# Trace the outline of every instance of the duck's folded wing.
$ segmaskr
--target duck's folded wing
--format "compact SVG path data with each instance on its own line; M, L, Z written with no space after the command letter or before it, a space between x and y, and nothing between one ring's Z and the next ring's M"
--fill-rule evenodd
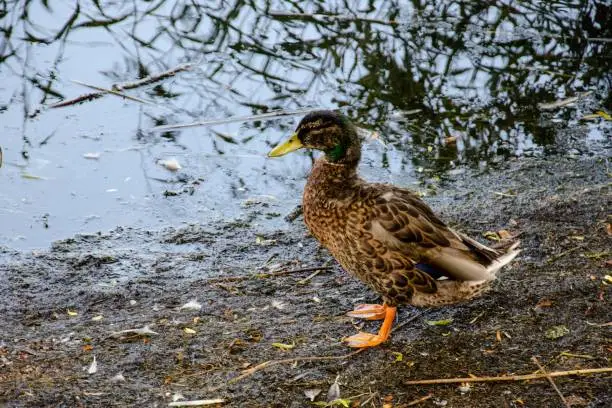
M466 281L478 281L492 278L487 266L500 256L498 252L452 230L443 223L424 202L415 195L406 190L398 189L390 189L378 195L372 208L370 221L367 225L374 239L383 242L392 251L398 251L413 260L414 264L423 264L438 271L451 279Z

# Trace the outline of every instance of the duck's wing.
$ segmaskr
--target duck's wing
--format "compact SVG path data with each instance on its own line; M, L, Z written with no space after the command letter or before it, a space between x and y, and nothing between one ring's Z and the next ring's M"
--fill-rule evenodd
M411 259L415 267L433 276L440 274L454 280L471 281L487 280L492 278L492 265L496 266L495 271L499 269L497 260L504 257L504 253L490 248L466 236L454 231L444 224L420 198L410 191L387 185L369 184L361 187L369 191L362 196L369 196L371 210L365 228L371 233L373 240L383 242L389 251L388 256L401 256ZM504 259L504 264L510 261L516 254L509 259Z

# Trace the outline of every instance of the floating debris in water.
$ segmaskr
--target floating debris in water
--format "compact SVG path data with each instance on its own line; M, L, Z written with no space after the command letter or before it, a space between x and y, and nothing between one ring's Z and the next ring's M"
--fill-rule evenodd
M21 176L23 179L32 180L43 180L46 178L43 178L43 177L30 174L30 173L23 172L22 171Z
M545 111L552 110L573 104L586 97L592 93L590 90L586 92L580 93L576 96L560 100L555 101L550 103L539 103L538 108Z
M84 153L83 156L86 159L93 160L97 160L100 158L101 154L102 153L96 152L92 152L88 153Z
M179 170L182 168L178 161L174 158L170 158L172 159L159 160L157 163L162 166L166 168L166 169L174 172Z
M158 132L192 127L209 126L239 122L250 122L260 120L270 120L285 116L291 116L304 114L321 109L322 108L305 108L292 111L286 110L278 110L256 115L244 116L237 116L221 119L216 119L192 123L185 124L167 125L159 126L149 129L151 131Z

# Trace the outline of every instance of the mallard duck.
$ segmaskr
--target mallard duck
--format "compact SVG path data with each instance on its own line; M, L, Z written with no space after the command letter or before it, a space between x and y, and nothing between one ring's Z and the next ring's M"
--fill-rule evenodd
M281 156L301 148L317 149L325 154L315 161L303 193L303 212L305 224L314 237L327 249L346 271L363 281L383 298L383 305L362 304L356 307L348 316L372 320L382 319L383 323L377 334L360 332L345 339L349 346L359 348L377 346L388 339L396 314L396 307L402 303L425 307L446 305L469 300L485 291L500 268L507 264L519 253L518 242L501 251L490 248L450 228L413 192L390 184L370 183L358 177L357 168L361 155L361 142L354 125L345 117L332 111L311 112L303 118L292 136L269 153L271 157Z

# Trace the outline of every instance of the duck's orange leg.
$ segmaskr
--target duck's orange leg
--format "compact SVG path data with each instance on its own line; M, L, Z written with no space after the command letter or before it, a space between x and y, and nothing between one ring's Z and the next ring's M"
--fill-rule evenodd
M344 339L348 346L358 348L373 347L382 343L388 339L396 314L396 307L392 307L385 304L381 306L384 312L384 320L378 334L374 334L362 332Z

